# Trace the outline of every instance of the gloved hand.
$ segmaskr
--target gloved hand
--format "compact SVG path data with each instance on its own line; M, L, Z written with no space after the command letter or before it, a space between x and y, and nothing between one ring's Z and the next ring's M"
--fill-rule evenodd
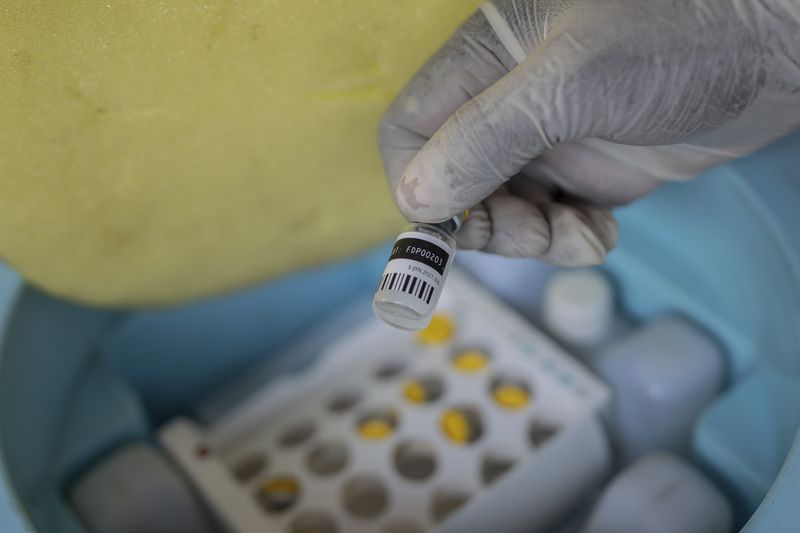
M380 127L379 141L390 185L400 210L412 221L440 222L469 207L474 210L457 237L461 246L511 256L531 256L566 265L599 264L616 242L617 226L608 208L639 198L666 180L686 179L721 162L753 151L795 129L800 123L800 0L498 0L484 5L421 70L390 107Z

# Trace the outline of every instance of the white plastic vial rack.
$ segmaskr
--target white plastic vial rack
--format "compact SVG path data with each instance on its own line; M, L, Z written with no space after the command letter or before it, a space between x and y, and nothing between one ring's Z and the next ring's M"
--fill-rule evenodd
M430 327L417 334L395 330L372 318L345 333L322 353L313 367L303 374L289 376L253 395L212 427L202 427L186 419L173 420L162 429L159 438L226 529L232 532L321 533L523 532L540 531L554 523L609 473L610 455L598 414L609 402L609 389L543 334L458 270L453 272Z

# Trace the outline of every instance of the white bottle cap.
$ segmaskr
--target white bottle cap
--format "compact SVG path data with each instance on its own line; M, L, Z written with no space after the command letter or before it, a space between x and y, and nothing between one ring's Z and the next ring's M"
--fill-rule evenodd
M580 346L587 346L602 341L608 334L612 325L614 313L614 299L611 284L605 276L595 270L582 269L563 271L555 274L549 282L544 294L543 317L546 325L552 333L567 343Z

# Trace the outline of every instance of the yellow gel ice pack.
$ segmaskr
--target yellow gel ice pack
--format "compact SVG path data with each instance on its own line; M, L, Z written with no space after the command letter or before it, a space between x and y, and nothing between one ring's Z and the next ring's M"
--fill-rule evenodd
M379 117L405 82L479 4L478 0L399 0L385 3L363 0L192 0L36 2L9 0L0 7L0 247L0 255L33 282L57 294L88 302L112 305L137 305L172 302L240 287L307 266L347 256L390 237L401 222L385 184L375 136Z

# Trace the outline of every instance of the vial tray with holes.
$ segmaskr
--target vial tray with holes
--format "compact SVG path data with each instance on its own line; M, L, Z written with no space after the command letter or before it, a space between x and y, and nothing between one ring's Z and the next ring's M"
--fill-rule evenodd
M211 427L202 427L186 418L172 421L159 432L161 441L223 524L231 532L350 533L487 532L540 531L561 517L609 474L610 455L598 413L608 404L609 390L552 341L462 273L454 271L441 301L439 311L428 328L417 335L394 330L374 319L367 320L328 347L312 368L300 375L288 376L252 395Z

